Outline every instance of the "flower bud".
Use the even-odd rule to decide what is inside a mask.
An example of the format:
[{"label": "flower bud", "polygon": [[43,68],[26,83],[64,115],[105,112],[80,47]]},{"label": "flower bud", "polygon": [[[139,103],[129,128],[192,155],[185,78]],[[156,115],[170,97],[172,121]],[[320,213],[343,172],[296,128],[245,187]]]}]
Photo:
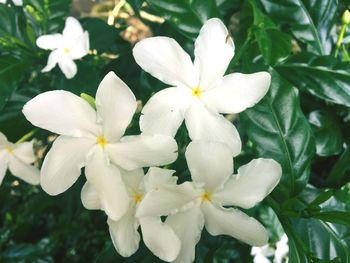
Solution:
[{"label": "flower bud", "polygon": [[350,22],[350,11],[348,10],[347,10],[343,13],[342,18],[342,23],[345,24],[349,24]]}]

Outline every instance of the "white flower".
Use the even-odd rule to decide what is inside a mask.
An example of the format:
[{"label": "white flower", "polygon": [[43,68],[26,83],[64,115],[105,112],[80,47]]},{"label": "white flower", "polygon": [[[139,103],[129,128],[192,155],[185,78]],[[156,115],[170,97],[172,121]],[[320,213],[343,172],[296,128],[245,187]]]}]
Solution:
[{"label": "white flower", "polygon": [[36,42],[37,46],[43,49],[48,50],[53,50],[50,54],[48,60],[47,66],[41,70],[43,72],[47,72],[53,69],[57,64],[68,79],[72,78],[76,75],[77,71],[77,67],[74,60],[79,59],[83,57],[88,54],[89,48],[89,35],[87,31],[83,31],[83,29],[80,24],[79,21],[72,17],[68,17],[65,23],[65,27],[62,34],[57,33],[57,34],[44,35],[39,37]]},{"label": "white flower", "polygon": [[[23,4],[23,0],[12,0],[13,4],[17,6],[22,6]],[[2,4],[6,4],[7,0],[0,0],[1,5]]]},{"label": "white flower", "polygon": [[8,168],[12,174],[18,177],[28,183],[35,185],[39,184],[39,170],[31,164],[35,161],[35,156],[33,150],[33,142],[26,142],[15,144],[9,142],[4,134],[0,132],[0,186]]},{"label": "white flower", "polygon": [[188,182],[175,186],[165,186],[146,195],[139,207],[137,213],[139,217],[154,215],[154,216],[169,215],[166,221],[174,230],[182,242],[181,252],[175,262],[183,263],[192,262],[195,257],[195,245],[199,241],[204,224],[210,235],[229,235],[251,245],[260,246],[267,244],[268,238],[266,230],[257,220],[248,216],[236,208],[224,208],[228,206],[237,206],[247,209],[252,207],[269,194],[278,183],[282,172],[279,164],[272,159],[256,159],[238,169],[238,174],[232,176],[233,168],[230,150],[225,144],[209,142],[191,142],[186,151],[186,158],[193,182]]},{"label": "white flower", "polygon": [[[175,140],[168,136],[159,135],[151,136],[126,136],[122,137],[133,116],[136,109],[136,100],[134,95],[127,85],[111,71],[102,81],[98,88],[96,95],[96,105],[97,111],[83,99],[69,92],[61,90],[42,93],[31,100],[24,106],[23,113],[32,124],[39,127],[61,135],[54,142],[43,163],[41,173],[41,186],[49,194],[56,195],[66,191],[78,178],[81,173],[81,168],[85,167],[86,179],[91,183],[98,193],[104,209],[111,219],[118,220],[128,209],[128,199],[126,190],[120,175],[119,166],[127,170],[133,170],[141,167],[163,165],[173,162],[177,157],[177,145]],[[110,161],[116,165],[110,165]]]},{"label": "white flower", "polygon": [[[145,177],[141,168],[130,172],[122,172],[123,179],[126,183],[130,200],[130,205],[127,213],[120,219],[115,221],[108,217],[109,230],[114,245],[119,254],[125,257],[129,257],[136,252],[139,246],[140,238],[138,231],[140,225],[142,234],[145,245],[158,257],[165,261],[173,261],[177,256],[180,249],[180,241],[172,229],[157,216],[152,216],[140,218],[135,217],[136,210],[146,193],[155,189],[161,188],[165,185],[175,185],[177,178],[172,176],[175,171],[151,167]],[[92,186],[87,181],[82,191],[82,199],[84,206],[88,209],[100,209],[100,203],[98,195]]]},{"label": "white flower", "polygon": [[276,249],[270,246],[271,245],[266,245],[262,247],[253,247],[250,254],[254,256],[254,263],[271,263],[271,262],[268,257],[274,257],[273,263],[277,263],[288,262],[288,260],[283,260],[287,258],[289,250],[288,243],[288,239],[286,234],[284,234],[281,239],[281,240],[276,243]]},{"label": "white flower", "polygon": [[136,61],[144,70],[165,83],[171,86],[155,94],[147,103],[143,109],[140,121],[141,131],[146,134],[160,133],[174,136],[184,119],[192,140],[203,140],[223,142],[229,145],[234,156],[240,153],[241,143],[239,135],[235,127],[219,113],[238,113],[255,104],[266,94],[270,85],[270,74],[266,72],[260,72],[252,74],[235,73],[223,76],[234,54],[234,44],[225,25],[217,17],[207,21],[202,28],[195,44],[195,58],[193,64],[190,57],[174,39],[166,37],[154,37],[143,40],[136,44],[133,53]]}]

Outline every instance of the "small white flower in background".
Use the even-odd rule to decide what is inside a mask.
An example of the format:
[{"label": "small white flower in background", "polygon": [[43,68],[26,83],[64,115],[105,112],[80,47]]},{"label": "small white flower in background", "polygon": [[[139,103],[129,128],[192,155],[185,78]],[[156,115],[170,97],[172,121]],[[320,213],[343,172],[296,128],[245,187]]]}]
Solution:
[{"label": "small white flower in background", "polygon": [[[12,0],[13,4],[17,6],[23,6],[23,0]],[[0,0],[1,5],[2,4],[6,4],[7,2],[7,0]]]},{"label": "small white flower in background", "polygon": [[288,239],[286,234],[284,234],[281,239],[281,240],[276,243],[276,249],[270,246],[271,245],[266,245],[262,247],[253,247],[250,254],[254,256],[254,263],[271,263],[270,259],[268,259],[274,257],[273,262],[274,263],[283,263],[288,262],[288,254],[289,250],[288,243]]},{"label": "small white flower in background", "polygon": [[235,206],[249,209],[262,200],[271,192],[278,183],[282,174],[281,166],[272,159],[256,159],[245,165],[240,167],[236,175],[232,175],[233,170],[231,150],[225,144],[209,142],[191,142],[186,151],[186,158],[193,182],[186,182],[180,185],[168,185],[146,194],[137,211],[137,217],[169,215],[166,221],[174,230],[182,242],[181,250],[175,262],[182,263],[194,262],[195,254],[195,247],[199,240],[204,226],[211,235],[229,235],[253,246],[264,246],[268,240],[267,230],[256,220],[248,216],[236,208],[224,208],[228,206]]},{"label": "small white flower in background", "polygon": [[4,134],[0,132],[0,186],[8,168],[13,175],[14,175],[28,183],[35,185],[39,184],[40,172],[35,166],[31,165],[35,161],[35,157],[33,147],[33,142],[26,142],[15,144],[9,142]]},{"label": "small white flower in background", "polygon": [[127,85],[111,71],[101,82],[96,93],[96,110],[86,101],[70,92],[61,90],[45,92],[30,100],[23,108],[24,115],[33,125],[61,135],[54,142],[43,163],[41,171],[41,186],[49,195],[57,195],[67,190],[78,178],[81,173],[81,168],[84,167],[87,180],[97,191],[103,207],[108,216],[115,220],[121,218],[129,208],[128,195],[120,174],[118,167],[128,170],[134,170],[142,167],[164,165],[173,162],[177,157],[177,143],[172,137],[160,135],[148,136],[144,135],[136,136],[123,136],[127,127],[131,121],[136,109],[137,103],[134,95]]},{"label": "small white flower in background", "polygon": [[[145,245],[157,256],[164,261],[171,261],[175,259],[179,253],[181,244],[179,239],[170,226],[162,222],[160,217],[156,216],[152,216],[140,218],[135,218],[135,213],[145,194],[155,189],[168,185],[175,185],[178,178],[172,175],[175,171],[159,168],[151,167],[144,177],[142,169],[129,172],[122,171],[122,176],[127,186],[130,203],[128,211],[123,217],[116,221],[108,218],[109,231],[114,245],[119,254],[125,257],[129,257],[137,251],[139,246],[140,238],[138,231],[140,225]],[[98,194],[92,186],[87,182],[84,186],[82,192],[82,199],[84,206],[88,209],[100,209],[101,207]]]},{"label": "small white flower in background", "polygon": [[72,17],[68,17],[65,23],[65,27],[62,34],[57,33],[57,34],[44,35],[39,37],[36,42],[38,47],[47,50],[52,50],[48,58],[48,62],[46,67],[42,69],[42,72],[47,72],[51,70],[58,64],[58,65],[66,77],[66,78],[71,79],[76,75],[77,71],[77,66],[74,61],[83,57],[88,54],[89,48],[89,35],[87,31],[83,31],[83,29],[78,20]]},{"label": "small white flower in background", "polygon": [[141,131],[146,134],[160,133],[174,136],[184,119],[191,140],[204,140],[221,142],[229,145],[233,155],[239,154],[241,147],[240,137],[234,125],[218,113],[238,113],[256,104],[268,91],[270,84],[270,74],[266,72],[260,72],[252,74],[235,73],[224,76],[226,70],[234,54],[234,44],[225,25],[217,17],[207,21],[203,26],[195,43],[195,58],[193,64],[190,57],[174,39],[166,37],[154,37],[143,40],[136,44],[133,53],[136,61],[144,70],[165,83],[171,86],[155,94],[143,108],[140,123]]}]

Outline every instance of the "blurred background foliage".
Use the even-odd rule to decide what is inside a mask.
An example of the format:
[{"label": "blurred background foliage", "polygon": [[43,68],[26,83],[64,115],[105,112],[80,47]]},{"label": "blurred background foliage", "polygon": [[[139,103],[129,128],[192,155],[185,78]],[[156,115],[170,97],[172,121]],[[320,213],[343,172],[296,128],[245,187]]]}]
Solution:
[{"label": "blurred background foliage", "polygon": [[[142,105],[157,91],[165,85],[140,69],[132,57],[133,44],[144,38],[155,35],[174,37],[186,51],[193,55],[193,43],[202,25],[210,17],[220,17],[228,27],[235,41],[236,53],[227,72],[251,73],[260,70],[268,70],[272,75],[272,84],[269,93],[258,105],[237,116],[227,116],[239,129],[243,142],[243,152],[235,161],[235,169],[253,158],[262,157],[273,158],[283,165],[283,178],[276,190],[259,206],[246,212],[257,217],[269,230],[271,243],[275,243],[285,231],[289,239],[289,259],[291,263],[308,262],[350,262],[350,132],[350,24],[341,45],[336,44],[342,22],[342,14],[349,6],[348,0],[118,0],[114,1],[66,0],[24,0],[24,7],[0,4],[0,131],[14,142],[33,129],[20,112],[24,104],[38,94],[49,90],[62,89],[78,94],[82,92],[93,95],[106,72],[113,71],[129,85]],[[49,196],[38,187],[27,185],[8,174],[0,188],[0,262],[93,262],[97,263],[120,262],[160,262],[142,245],[134,256],[124,259],[117,254],[110,240],[105,215],[101,212],[84,210],[81,204],[80,193],[83,182],[82,177],[70,190],[56,197]],[[36,48],[35,41],[39,35],[61,32],[68,14],[77,17],[90,35],[91,49],[89,55],[78,61],[78,74],[69,81],[57,68],[44,74],[40,71],[46,64],[48,52]],[[226,263],[231,262],[252,262],[249,246],[226,236],[213,237],[204,232],[196,250],[196,262]],[[187,180],[189,175],[183,154],[188,141],[186,130],[182,128],[177,135],[180,155],[178,160],[168,167],[176,169],[181,181]],[[40,130],[35,136],[39,167],[55,136]],[[139,133],[137,115],[128,132]]]}]

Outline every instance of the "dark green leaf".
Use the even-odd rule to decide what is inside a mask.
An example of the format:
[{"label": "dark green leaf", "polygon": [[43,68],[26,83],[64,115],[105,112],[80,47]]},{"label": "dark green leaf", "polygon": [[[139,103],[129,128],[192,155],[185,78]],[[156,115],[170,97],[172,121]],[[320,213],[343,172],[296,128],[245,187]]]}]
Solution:
[{"label": "dark green leaf", "polygon": [[333,39],[332,39],[335,29],[334,20],[337,13],[338,0],[260,0],[264,7],[268,15],[272,17],[278,24],[287,24],[296,38],[300,41],[308,44],[308,50],[320,55],[330,54],[332,49]]},{"label": "dark green leaf", "polygon": [[350,178],[349,174],[350,168],[350,147],[348,146],[336,162],[332,168],[327,179],[327,183],[331,185],[339,185],[343,183],[344,179],[345,179],[349,180]]},{"label": "dark green leaf", "polygon": [[309,114],[308,118],[314,133],[316,142],[316,151],[318,155],[323,156],[328,156],[338,154],[342,150],[343,138],[339,123],[336,120],[336,119],[325,111],[314,111]]},{"label": "dark green leaf", "polygon": [[276,68],[281,74],[297,87],[302,90],[306,90],[313,95],[326,101],[350,107],[350,63],[346,62],[340,62],[329,56],[324,56],[318,57],[308,53],[301,53],[290,58],[282,64],[278,65]]},{"label": "dark green leaf", "polygon": [[311,129],[307,121],[300,108],[298,96],[293,88],[284,80],[275,71],[271,70],[272,78],[272,83],[268,94],[254,107],[245,111],[242,115],[248,136],[255,144],[259,153],[259,156],[274,159],[282,165],[283,173],[282,179],[275,192],[278,196],[277,200],[281,201],[300,192],[307,184],[310,173],[310,163],[315,151],[314,140],[311,133]]}]

